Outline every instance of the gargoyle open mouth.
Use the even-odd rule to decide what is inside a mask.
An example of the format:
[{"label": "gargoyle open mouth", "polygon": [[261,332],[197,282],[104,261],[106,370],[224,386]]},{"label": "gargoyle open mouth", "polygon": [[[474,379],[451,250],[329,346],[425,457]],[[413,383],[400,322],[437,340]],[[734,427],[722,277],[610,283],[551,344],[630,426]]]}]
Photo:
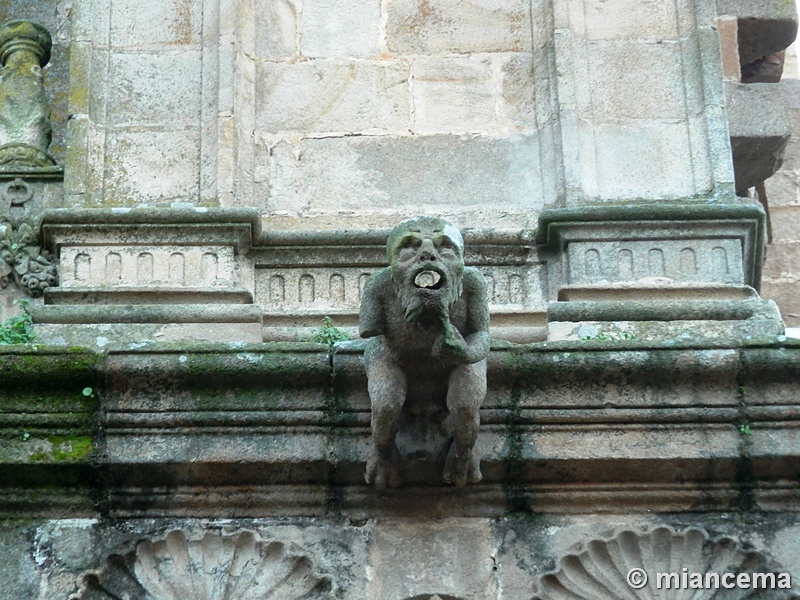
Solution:
[{"label": "gargoyle open mouth", "polygon": [[420,289],[439,290],[444,283],[444,279],[440,273],[434,270],[428,269],[420,272],[414,277],[413,282],[414,286]]}]

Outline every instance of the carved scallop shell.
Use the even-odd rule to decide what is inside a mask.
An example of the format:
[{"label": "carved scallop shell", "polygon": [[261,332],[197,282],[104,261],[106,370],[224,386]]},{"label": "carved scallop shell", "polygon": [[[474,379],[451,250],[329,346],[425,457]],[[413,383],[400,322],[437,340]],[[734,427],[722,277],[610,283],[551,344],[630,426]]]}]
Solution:
[{"label": "carved scallop shell", "polygon": [[[667,527],[658,527],[646,532],[622,531],[608,539],[599,539],[578,545],[559,561],[559,569],[540,576],[533,600],[650,600],[660,598],[675,600],[710,600],[758,598],[799,598],[789,590],[733,589],[657,589],[653,579],[657,573],[682,573],[685,567],[688,573],[776,573],[777,566],[760,553],[746,548],[730,537],[711,538],[703,529],[690,528],[678,533]],[[628,585],[626,578],[631,569],[643,569],[650,579],[644,588],[635,589]]]},{"label": "carved scallop shell", "polygon": [[69,600],[256,600],[269,599],[292,600],[329,598],[333,587],[331,579],[316,573],[309,558],[298,553],[298,548],[276,541],[262,541],[252,532],[244,531],[234,535],[207,533],[199,540],[188,540],[182,531],[174,530],[158,541],[142,540],[131,551],[124,554],[111,554],[101,569],[84,574],[79,591]]}]

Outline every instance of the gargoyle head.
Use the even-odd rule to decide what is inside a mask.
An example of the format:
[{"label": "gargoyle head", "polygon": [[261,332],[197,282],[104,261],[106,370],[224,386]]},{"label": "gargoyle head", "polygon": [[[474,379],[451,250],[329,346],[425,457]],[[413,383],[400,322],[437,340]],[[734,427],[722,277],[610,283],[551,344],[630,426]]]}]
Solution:
[{"label": "gargoyle head", "polygon": [[387,251],[394,283],[405,310],[406,321],[416,321],[423,319],[444,318],[451,307],[461,295],[464,266],[463,255],[463,239],[457,228],[441,218],[423,216],[401,221],[390,233],[387,243]]}]

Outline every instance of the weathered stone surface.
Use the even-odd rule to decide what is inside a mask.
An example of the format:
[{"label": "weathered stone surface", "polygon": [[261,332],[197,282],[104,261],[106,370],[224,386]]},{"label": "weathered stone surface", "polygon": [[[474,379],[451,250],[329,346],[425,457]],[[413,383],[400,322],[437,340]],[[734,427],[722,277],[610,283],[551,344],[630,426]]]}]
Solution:
[{"label": "weathered stone surface", "polygon": [[770,208],[786,206],[795,206],[800,211],[800,79],[790,77],[792,73],[798,73],[798,68],[796,54],[788,52],[787,65],[787,72],[781,84],[786,88],[789,105],[789,114],[793,134],[784,152],[784,159],[781,168],[765,182],[768,201]]},{"label": "weathered stone surface", "polygon": [[[580,133],[581,155],[596,157],[593,164],[588,161],[582,165],[586,196],[599,200],[610,199],[631,201],[637,199],[679,199],[710,191],[710,174],[702,153],[696,157],[691,149],[699,143],[704,146],[704,140],[693,140],[685,123],[642,119],[632,123],[603,123],[585,126]],[[686,173],[692,173],[693,177],[686,177]]]},{"label": "weathered stone surface", "polygon": [[741,65],[745,65],[767,55],[787,48],[794,40],[797,33],[798,20],[796,6],[790,2],[783,2],[779,0],[720,0],[717,4],[717,10],[720,15],[734,15],[739,19],[738,34],[738,43]]},{"label": "weathered stone surface", "polygon": [[304,0],[300,21],[300,26],[302,33],[300,47],[302,55],[312,57],[361,57],[376,56],[380,54],[380,40],[381,0],[360,1],[356,0]]},{"label": "weathered stone surface", "polygon": [[796,233],[800,230],[800,212],[793,206],[771,208],[770,213],[773,235],[773,241],[778,242],[791,242],[797,239]]},{"label": "weathered stone surface", "polygon": [[239,19],[239,28],[242,33],[242,40],[245,47],[253,47],[258,58],[289,58],[297,55],[298,9],[295,0],[254,0],[239,5],[245,7],[238,13]]},{"label": "weathered stone surface", "polygon": [[420,54],[521,51],[531,48],[531,15],[528,5],[520,0],[496,0],[480,5],[456,4],[442,0],[419,2],[415,0],[391,0],[387,6],[388,17],[386,36],[388,48],[391,52]]},{"label": "weathered stone surface", "polygon": [[[587,68],[591,78],[589,93],[591,97],[591,115],[585,116],[600,122],[605,122],[629,119],[685,119],[687,115],[687,100],[694,99],[691,95],[687,98],[688,86],[696,86],[695,81],[688,82],[683,79],[684,68],[681,44],[626,44],[597,42],[590,45],[587,56],[588,62]],[[658,73],[659,77],[652,77],[652,73]]]},{"label": "weathered stone surface", "polygon": [[30,551],[30,531],[23,526],[8,523],[0,526],[0,563],[4,564],[4,568],[0,572],[0,585],[5,593],[11,592],[18,598],[32,599],[37,597],[38,590],[40,586],[40,574],[36,569],[36,565]]},{"label": "weathered stone surface", "polygon": [[762,294],[764,298],[773,300],[778,304],[783,318],[787,326],[792,327],[800,327],[800,298],[798,295],[798,287],[800,287],[800,279],[794,271],[789,277],[769,277],[764,280],[762,284]]},{"label": "weathered stone surface", "polygon": [[502,100],[499,113],[500,125],[506,125],[521,131],[530,131],[539,124],[543,124],[554,118],[553,109],[548,103],[551,90],[549,75],[549,51],[534,51],[534,57],[526,53],[512,54],[501,65],[501,96]]},{"label": "weathered stone surface", "polygon": [[[199,122],[201,97],[200,75],[201,57],[198,51],[164,54],[140,53],[113,53],[110,57],[108,78],[107,116],[109,124],[115,126],[161,126],[173,129],[195,125]],[[184,132],[175,132],[175,137],[181,136]]]},{"label": "weathered stone surface", "polygon": [[144,203],[196,202],[199,195],[199,183],[197,179],[199,160],[199,136],[196,130],[183,129],[160,131],[141,129],[127,130],[112,130],[105,133],[107,146],[102,180],[104,184],[102,198],[118,206],[133,206]]},{"label": "weathered stone surface", "polygon": [[736,191],[745,191],[772,176],[781,166],[783,153],[791,135],[791,124],[784,90],[782,84],[739,84],[728,82],[726,86],[731,142],[733,155]]},{"label": "weathered stone surface", "polygon": [[570,23],[576,32],[592,40],[674,40],[690,32],[694,25],[693,10],[683,1],[660,2],[656,0],[651,0],[638,2],[634,0],[624,0],[613,2],[583,2],[573,0],[564,3],[568,6]]},{"label": "weathered stone surface", "polygon": [[407,132],[409,125],[408,66],[395,63],[331,60],[314,60],[300,63],[259,63],[256,67],[256,125],[263,132],[317,132],[366,133]]},{"label": "weathered stone surface", "polygon": [[414,109],[412,131],[421,134],[482,132],[492,129],[496,122],[495,106],[496,100],[491,61],[487,58],[474,58],[449,57],[445,58],[419,58],[412,63],[413,90],[412,99]]},{"label": "weathered stone surface", "polygon": [[113,9],[105,9],[110,15],[110,43],[116,47],[171,47],[196,45],[200,43],[203,23],[202,2],[188,2],[184,0],[155,0],[144,2],[140,0],[114,0]]},{"label": "weathered stone surface", "polygon": [[447,519],[437,522],[419,522],[413,519],[381,519],[375,523],[369,558],[373,574],[367,585],[367,596],[379,600],[394,598],[429,598],[431,594],[447,592],[453,596],[465,598],[493,598],[497,596],[496,578],[493,569],[493,529],[487,521],[479,520],[454,527],[455,523]]},{"label": "weathered stone surface", "polygon": [[436,198],[437,211],[449,214],[466,209],[481,209],[488,217],[496,210],[524,209],[534,211],[553,199],[557,190],[543,188],[539,173],[539,140],[534,136],[516,136],[504,139],[441,135],[418,137],[353,137],[305,140],[296,144],[281,142],[274,149],[272,160],[274,175],[271,181],[271,194],[263,208],[270,212],[311,210],[318,211],[383,211],[390,209],[406,216],[429,209],[431,198]]}]

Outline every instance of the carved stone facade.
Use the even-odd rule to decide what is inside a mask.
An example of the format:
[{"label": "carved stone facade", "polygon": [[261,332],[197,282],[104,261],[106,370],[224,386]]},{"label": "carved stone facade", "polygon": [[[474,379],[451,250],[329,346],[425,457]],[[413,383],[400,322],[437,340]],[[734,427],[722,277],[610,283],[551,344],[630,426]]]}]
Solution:
[{"label": "carved stone facade", "polygon": [[[0,322],[3,336],[33,318],[34,344],[0,345],[0,565],[0,597],[14,600],[324,598],[339,600],[540,600],[665,597],[658,578],[681,585],[672,597],[800,598],[800,340],[762,293],[790,280],[795,196],[765,196],[789,134],[775,67],[798,27],[790,3],[739,0],[62,0],[12,0],[0,4]],[[491,342],[474,364],[485,362],[485,398],[468,413],[444,395],[461,381],[429,370],[408,389],[383,387],[407,398],[389,449],[403,455],[401,486],[380,491],[365,481],[378,415],[368,380],[357,318],[371,292],[388,298],[386,243],[394,225],[415,214],[443,218],[461,231],[469,281],[485,280]],[[480,420],[467,479],[444,468],[453,422],[474,422]],[[773,590],[692,588],[693,575],[726,575],[775,575]],[[427,268],[412,280],[429,289],[446,273]],[[626,578],[635,567],[651,577],[644,587]],[[437,395],[436,411],[426,410],[425,396]],[[414,364],[430,366],[422,351]]]}]

